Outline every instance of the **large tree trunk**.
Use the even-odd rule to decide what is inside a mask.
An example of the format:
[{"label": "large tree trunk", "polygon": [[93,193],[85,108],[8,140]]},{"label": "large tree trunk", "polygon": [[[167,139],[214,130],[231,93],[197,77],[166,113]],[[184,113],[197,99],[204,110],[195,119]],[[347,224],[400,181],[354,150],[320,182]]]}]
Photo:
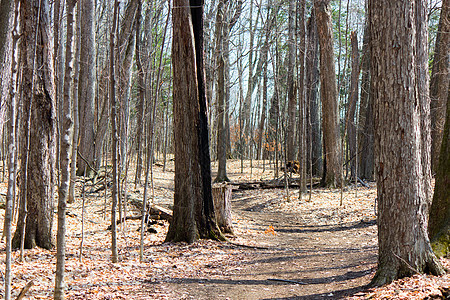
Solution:
[{"label": "large tree trunk", "polygon": [[[53,95],[53,80],[51,72],[53,66],[51,49],[49,45],[49,30],[50,26],[49,19],[48,1],[44,0],[21,1],[20,10],[20,20],[22,37],[20,47],[20,60],[22,75],[21,93],[25,113],[21,128],[22,136],[26,137],[29,129],[29,152],[26,143],[22,144],[20,156],[21,166],[21,190],[19,220],[13,240],[13,247],[18,247],[21,239],[23,224],[23,217],[28,210],[26,221],[24,245],[27,249],[37,246],[48,249],[53,247],[52,227],[54,204],[55,163],[56,145],[56,113]],[[39,17],[39,27],[35,28]],[[28,120],[31,122],[28,126]]]},{"label": "large tree trunk", "polygon": [[319,46],[317,34],[317,29],[316,18],[313,9],[312,14],[307,23],[307,47],[305,67],[306,92],[307,112],[307,128],[308,132],[307,137],[308,153],[307,158],[313,160],[308,165],[312,162],[312,175],[319,176],[322,174],[323,163],[322,156],[322,143],[320,123],[319,104],[318,92],[319,80]]},{"label": "large tree trunk", "polygon": [[[95,122],[94,113],[94,84],[95,80],[94,76],[95,66],[94,11],[94,0],[80,0],[82,5],[81,14],[81,32],[80,61],[78,97],[79,103],[79,139],[78,150],[79,154],[77,159],[78,175],[83,175],[86,169],[89,174],[91,167],[95,168],[100,165],[100,156],[96,156],[95,147],[102,147],[95,144],[94,127]],[[86,160],[90,164],[86,165]]]},{"label": "large tree trunk", "polygon": [[399,278],[411,275],[417,272],[429,272],[436,275],[443,274],[443,270],[431,248],[427,233],[428,209],[430,198],[430,171],[429,124],[423,121],[429,112],[429,99],[426,86],[427,61],[418,56],[427,56],[426,12],[426,1],[418,0],[413,2],[406,0],[393,2],[388,0],[380,1],[370,0],[369,6],[372,48],[372,66],[371,70],[374,96],[376,173],[378,200],[378,233],[379,247],[378,270],[372,281],[372,285],[382,285]]},{"label": "large tree trunk", "polygon": [[342,166],[341,143],[339,129],[339,124],[338,103],[336,77],[334,55],[333,38],[330,7],[330,0],[319,0],[314,4],[317,21],[318,32],[320,48],[320,73],[321,89],[322,111],[322,124],[325,150],[324,157],[325,155],[326,170],[324,180],[324,185],[331,187],[341,186],[342,182]]},{"label": "large tree trunk", "polygon": [[445,116],[445,109],[449,91],[450,73],[450,63],[449,59],[450,45],[450,0],[443,0],[442,5],[439,25],[436,40],[432,71],[430,85],[431,107],[431,133],[432,141],[431,152],[432,166],[433,174],[437,169],[437,164],[439,161],[440,146],[442,142],[442,136],[444,128]]},{"label": "large tree trunk", "polygon": [[447,98],[446,122],[442,139],[441,150],[439,158],[439,163],[437,167],[434,195],[430,211],[429,224],[429,235],[432,245],[432,247],[437,256],[447,256],[450,252],[450,102]]},{"label": "large tree trunk", "polygon": [[364,30],[362,54],[361,69],[362,74],[361,79],[360,108],[359,120],[360,128],[358,132],[359,151],[360,155],[359,164],[359,176],[363,179],[373,181],[374,179],[374,155],[373,124],[374,120],[373,111],[373,95],[371,91],[370,72],[371,65],[370,44],[370,29],[368,21]]},{"label": "large tree trunk", "polygon": [[174,83],[173,99],[174,103],[175,174],[175,187],[173,220],[170,225],[166,241],[185,241],[191,243],[200,238],[223,238],[216,223],[212,198],[207,115],[206,106],[206,93],[203,57],[203,0],[174,0],[174,6],[178,8],[173,11],[173,35],[172,56]]}]

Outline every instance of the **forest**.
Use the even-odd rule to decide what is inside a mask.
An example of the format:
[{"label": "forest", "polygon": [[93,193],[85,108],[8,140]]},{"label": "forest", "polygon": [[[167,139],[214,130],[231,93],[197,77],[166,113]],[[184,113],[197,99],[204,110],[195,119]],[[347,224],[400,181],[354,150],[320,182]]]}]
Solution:
[{"label": "forest", "polygon": [[1,297],[12,299],[450,299],[450,0],[214,0],[0,0],[0,219],[4,220],[0,248]]}]

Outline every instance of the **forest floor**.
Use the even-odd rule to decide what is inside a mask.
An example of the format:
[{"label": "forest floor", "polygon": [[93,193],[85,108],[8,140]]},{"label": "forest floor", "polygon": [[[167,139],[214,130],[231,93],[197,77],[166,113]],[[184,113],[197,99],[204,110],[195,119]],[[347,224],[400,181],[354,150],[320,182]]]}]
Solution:
[{"label": "forest floor", "polygon": [[[377,257],[377,230],[375,218],[376,190],[374,183],[370,187],[350,186],[344,190],[342,206],[340,190],[314,189],[310,201],[308,195],[303,195],[303,199],[299,199],[297,190],[289,190],[289,198],[285,189],[233,190],[232,203],[234,236],[228,236],[230,243],[204,240],[191,244],[179,243],[163,243],[169,224],[163,220],[151,226],[157,233],[146,233],[144,244],[144,262],[139,262],[140,220],[129,220],[119,226],[118,245],[120,257],[120,263],[111,263],[109,220],[110,196],[103,191],[93,192],[96,188],[86,185],[85,212],[83,217],[81,191],[82,179],[78,179],[76,202],[68,206],[67,222],[66,299],[342,299],[444,299],[429,297],[441,294],[439,287],[450,288],[450,275],[439,277],[420,275],[397,281],[383,288],[370,289],[366,287],[375,272]],[[56,250],[49,251],[37,248],[25,251],[25,262],[19,262],[19,251],[13,253],[13,299],[28,282],[33,281],[33,285],[27,294],[28,299],[52,299],[56,260]],[[251,169],[249,161],[245,161],[242,174],[239,160],[230,160],[228,164],[228,176],[234,182],[240,182],[273,179],[274,175],[271,167],[254,161]],[[164,173],[161,166],[154,166],[154,203],[169,209],[173,202],[173,162],[169,162]],[[144,187],[128,184],[129,193],[135,198],[142,198]],[[5,244],[3,240],[0,244],[0,261],[4,267],[5,254]],[[140,215],[139,211],[129,203],[127,215]],[[450,269],[450,259],[441,259],[442,263]],[[3,297],[3,266],[0,293]],[[1,191],[6,192],[6,185],[2,182]],[[0,219],[3,220],[4,210],[0,209]],[[82,254],[80,258],[80,245],[82,240]],[[82,218],[84,218],[84,227],[82,232]],[[218,167],[213,164],[213,171]]]}]

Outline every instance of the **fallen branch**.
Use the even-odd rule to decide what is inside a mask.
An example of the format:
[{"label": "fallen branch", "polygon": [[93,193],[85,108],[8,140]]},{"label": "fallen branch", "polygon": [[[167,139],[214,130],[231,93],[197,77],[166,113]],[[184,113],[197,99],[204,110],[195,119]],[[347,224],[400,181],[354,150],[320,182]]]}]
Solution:
[{"label": "fallen branch", "polygon": [[24,286],[19,294],[16,299],[16,300],[20,300],[24,298],[25,296],[25,295],[34,283],[32,280],[30,281]]}]

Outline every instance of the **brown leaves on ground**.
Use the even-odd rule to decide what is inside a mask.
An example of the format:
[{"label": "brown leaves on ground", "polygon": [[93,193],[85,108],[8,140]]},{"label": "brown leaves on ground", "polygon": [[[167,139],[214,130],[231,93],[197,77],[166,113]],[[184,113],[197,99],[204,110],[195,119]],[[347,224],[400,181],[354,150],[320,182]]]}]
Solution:
[{"label": "brown leaves on ground", "polygon": [[[110,263],[110,231],[106,230],[109,224],[110,206],[110,193],[103,191],[87,194],[85,200],[83,253],[80,261],[82,206],[81,190],[82,180],[78,179],[76,201],[68,206],[67,224],[66,277],[66,299],[261,299],[271,296],[308,298],[307,285],[300,284],[304,281],[323,298],[342,298],[346,294],[349,299],[438,299],[450,286],[450,275],[439,277],[424,275],[417,275],[377,289],[365,290],[362,283],[367,283],[375,267],[376,243],[375,204],[376,193],[374,184],[369,188],[359,186],[356,191],[352,186],[344,191],[343,206],[339,206],[340,190],[314,189],[310,202],[307,194],[299,199],[297,190],[290,190],[288,195],[284,189],[242,191],[233,193],[233,224],[236,237],[230,237],[234,244],[203,240],[190,245],[163,243],[168,227],[168,222],[160,221],[151,226],[156,230],[156,234],[146,233],[143,264],[139,262],[140,220],[131,220],[119,225],[118,243],[120,263]],[[25,262],[18,262],[19,251],[13,252],[12,283],[12,296],[16,297],[20,291],[32,279],[34,284],[27,294],[28,299],[52,299],[53,293],[56,259],[56,250],[50,251],[36,248],[25,251]],[[353,246],[355,239],[361,249],[368,249],[370,257],[342,275],[338,269],[324,272],[323,278],[331,278],[323,283],[307,277],[306,269],[319,270],[317,266],[304,264],[308,259],[307,255],[328,255],[330,250],[319,248],[325,244],[341,245],[343,249]],[[244,161],[244,173],[240,172],[240,161],[228,161],[228,175],[231,180],[242,182],[273,178],[272,166],[254,161],[251,170],[249,161]],[[173,201],[173,162],[170,162],[165,173],[161,167],[155,166],[155,186],[153,203],[170,208]],[[285,239],[295,227],[310,233],[308,238],[300,241]],[[128,192],[139,198],[143,196],[143,185],[134,189],[134,184],[128,183]],[[258,265],[275,267],[268,273],[255,273]],[[127,205],[127,215],[137,215],[141,214],[131,205]],[[5,241],[0,242],[1,260],[4,266],[5,254]],[[348,232],[335,240],[332,233],[337,229]],[[353,286],[344,293],[335,293],[336,289],[344,289],[354,279]],[[333,286],[333,280],[341,277],[345,279],[340,282],[341,286]],[[449,259],[442,259],[442,263],[450,268]],[[6,183],[0,183],[0,189],[6,190]],[[0,216],[3,221],[4,210],[0,209]],[[319,234],[324,230],[328,232],[326,236]],[[295,260],[304,255],[306,260]],[[130,171],[129,180],[135,176]],[[365,276],[357,279],[359,272]],[[317,275],[317,271],[312,271],[311,276]],[[284,215],[290,219],[280,220]],[[286,279],[280,282],[270,280]],[[0,288],[3,295],[4,284]]]}]

